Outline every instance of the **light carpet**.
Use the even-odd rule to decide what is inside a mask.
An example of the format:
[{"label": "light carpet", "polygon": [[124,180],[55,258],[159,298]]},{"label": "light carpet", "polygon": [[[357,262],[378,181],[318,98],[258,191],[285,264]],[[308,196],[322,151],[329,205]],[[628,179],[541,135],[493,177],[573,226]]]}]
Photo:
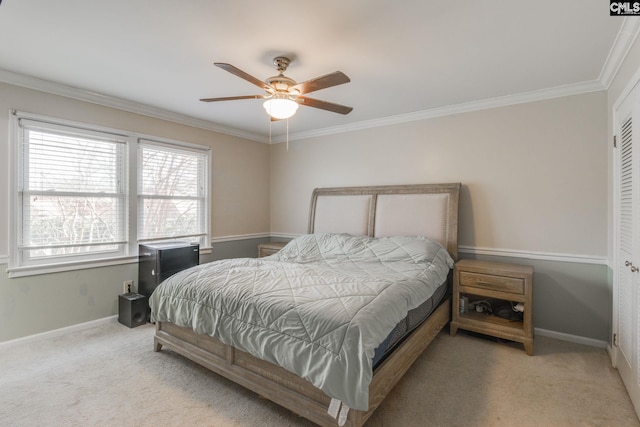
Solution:
[{"label": "light carpet", "polygon": [[[15,344],[2,349],[0,356],[0,426],[312,426],[310,422],[203,368],[166,349],[157,353],[153,351],[153,325],[130,329],[117,322],[32,343]],[[640,426],[618,373],[612,368],[606,350],[540,337],[535,338],[535,356],[527,356],[520,345],[489,340],[460,333],[452,338],[444,330],[424,352],[367,423],[369,427],[398,426]]]}]

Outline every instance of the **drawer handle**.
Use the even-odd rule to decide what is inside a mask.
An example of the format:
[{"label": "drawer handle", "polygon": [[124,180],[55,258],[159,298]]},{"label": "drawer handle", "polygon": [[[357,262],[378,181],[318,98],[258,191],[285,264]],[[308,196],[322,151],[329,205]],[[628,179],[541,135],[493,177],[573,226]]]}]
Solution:
[{"label": "drawer handle", "polygon": [[496,284],[492,283],[480,281],[477,281],[476,284],[489,286],[493,286]]}]

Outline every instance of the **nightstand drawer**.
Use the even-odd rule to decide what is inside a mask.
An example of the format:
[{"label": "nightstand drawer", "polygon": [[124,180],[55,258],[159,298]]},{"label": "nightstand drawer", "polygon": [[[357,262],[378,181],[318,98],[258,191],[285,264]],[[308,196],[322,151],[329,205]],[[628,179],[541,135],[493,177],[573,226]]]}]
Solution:
[{"label": "nightstand drawer", "polygon": [[269,243],[266,243],[258,245],[258,258],[265,257],[276,253],[286,245],[286,242],[273,242]]},{"label": "nightstand drawer", "polygon": [[459,274],[460,285],[469,287],[480,288],[517,294],[524,295],[524,280],[520,278],[516,278],[472,273],[461,271]]}]

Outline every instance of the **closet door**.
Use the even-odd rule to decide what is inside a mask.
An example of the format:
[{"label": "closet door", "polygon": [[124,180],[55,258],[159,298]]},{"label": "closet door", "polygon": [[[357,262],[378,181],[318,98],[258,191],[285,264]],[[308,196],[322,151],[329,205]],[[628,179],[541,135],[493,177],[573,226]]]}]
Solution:
[{"label": "closet door", "polygon": [[640,305],[638,287],[640,280],[640,204],[638,179],[640,175],[639,141],[640,133],[640,93],[637,85],[614,112],[616,135],[616,148],[614,152],[616,157],[615,194],[616,221],[614,287],[614,360],[636,409],[636,413],[640,413],[640,375],[639,323],[638,309]]}]

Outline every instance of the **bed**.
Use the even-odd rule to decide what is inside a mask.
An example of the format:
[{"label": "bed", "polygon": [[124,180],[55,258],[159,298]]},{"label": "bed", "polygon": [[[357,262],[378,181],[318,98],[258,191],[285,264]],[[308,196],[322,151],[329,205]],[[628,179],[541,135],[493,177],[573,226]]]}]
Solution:
[{"label": "bed", "polygon": [[[369,387],[362,391],[356,384],[344,383],[355,390],[356,397],[342,393],[330,384],[311,384],[318,366],[326,366],[327,376],[335,376],[329,363],[302,363],[308,371],[295,375],[296,369],[277,366],[282,361],[270,353],[260,358],[249,353],[255,353],[249,344],[249,351],[241,351],[248,338],[234,338],[223,333],[218,340],[204,333],[199,326],[181,318],[181,308],[172,308],[167,301],[181,299],[182,295],[168,294],[170,285],[163,284],[154,304],[160,316],[156,321],[154,348],[158,352],[164,346],[295,412],[319,425],[328,426],[340,425],[362,426],[420,354],[450,319],[450,301],[446,296],[435,306],[426,320],[411,327],[404,336],[390,347],[392,351],[379,357],[373,370],[371,347],[362,346],[368,357],[359,356],[369,368],[353,371],[354,362],[346,363],[344,378],[361,377],[369,372],[369,377],[364,380]],[[254,277],[257,271],[269,278],[272,270],[286,268],[287,281],[307,282],[294,276],[298,266],[288,262],[311,247],[313,253],[321,254],[324,269],[328,265],[334,268],[337,261],[333,254],[336,246],[366,246],[366,251],[346,251],[349,265],[363,254],[373,252],[382,259],[381,265],[392,265],[392,271],[409,263],[393,264],[388,261],[401,251],[411,252],[416,245],[430,245],[435,241],[440,249],[445,248],[450,263],[457,258],[457,227],[460,184],[445,184],[328,188],[315,189],[312,194],[308,234],[285,246],[281,253],[261,260],[238,260],[233,273],[250,267]],[[184,272],[176,281],[189,279],[202,287],[205,270],[217,267],[213,264]],[[324,357],[314,346],[308,361]],[[387,287],[381,278],[382,293],[402,286]],[[297,341],[286,343],[293,349],[292,354],[297,354]],[[345,342],[357,342],[346,332],[342,336]],[[336,339],[329,338],[321,343],[329,348]],[[441,257],[441,251],[436,248],[425,251]],[[352,277],[354,273],[340,268],[338,273]],[[411,313],[420,307],[407,303],[407,310]],[[400,322],[396,312],[387,322]],[[346,353],[337,355],[340,360],[350,357]],[[329,350],[339,353],[345,346]],[[236,286],[237,293],[243,293],[242,286]],[[269,342],[281,339],[268,336]],[[284,322],[289,333],[291,324]],[[211,307],[219,300],[211,299]],[[441,276],[441,267],[434,267]],[[357,321],[346,319],[348,325]],[[214,316],[216,307],[207,318]],[[333,248],[325,253],[325,246]],[[324,270],[315,276],[324,276]],[[165,315],[162,307],[168,307]],[[363,281],[359,276],[353,280]],[[370,277],[378,277],[377,272]]]}]

